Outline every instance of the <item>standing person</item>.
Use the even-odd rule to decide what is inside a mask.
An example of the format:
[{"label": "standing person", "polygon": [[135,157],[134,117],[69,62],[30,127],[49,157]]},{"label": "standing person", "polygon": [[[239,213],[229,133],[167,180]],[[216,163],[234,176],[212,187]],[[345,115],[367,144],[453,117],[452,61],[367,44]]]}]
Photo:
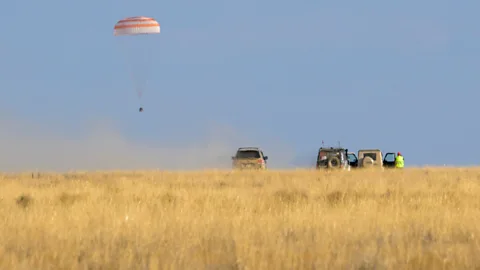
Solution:
[{"label": "standing person", "polygon": [[395,167],[398,168],[404,168],[404,157],[400,154],[402,153],[398,152],[396,157],[395,160]]}]

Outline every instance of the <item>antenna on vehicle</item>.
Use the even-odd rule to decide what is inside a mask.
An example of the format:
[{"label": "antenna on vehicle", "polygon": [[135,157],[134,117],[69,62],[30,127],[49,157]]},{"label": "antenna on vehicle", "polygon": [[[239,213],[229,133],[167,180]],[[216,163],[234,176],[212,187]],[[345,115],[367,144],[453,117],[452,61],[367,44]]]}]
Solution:
[{"label": "antenna on vehicle", "polygon": [[322,146],[324,146],[324,141],[322,139]]},{"label": "antenna on vehicle", "polygon": [[341,146],[340,141],[338,141],[338,146],[340,149]]}]

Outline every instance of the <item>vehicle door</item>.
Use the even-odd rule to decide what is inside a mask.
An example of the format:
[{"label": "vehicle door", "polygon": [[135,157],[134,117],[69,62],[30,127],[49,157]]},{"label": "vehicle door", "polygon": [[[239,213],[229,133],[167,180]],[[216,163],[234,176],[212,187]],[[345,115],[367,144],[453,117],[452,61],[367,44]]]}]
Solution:
[{"label": "vehicle door", "polygon": [[385,154],[383,162],[383,166],[389,168],[394,168],[395,166],[395,162],[396,154],[392,152],[389,152]]},{"label": "vehicle door", "polygon": [[349,163],[350,166],[353,167],[358,167],[358,159],[356,155],[354,155],[356,154],[355,153],[351,153],[351,152],[347,154],[347,159]]},{"label": "vehicle door", "polygon": [[267,164],[268,156],[265,156],[263,152],[264,151],[259,151],[261,152],[261,156],[263,157],[265,164]]}]

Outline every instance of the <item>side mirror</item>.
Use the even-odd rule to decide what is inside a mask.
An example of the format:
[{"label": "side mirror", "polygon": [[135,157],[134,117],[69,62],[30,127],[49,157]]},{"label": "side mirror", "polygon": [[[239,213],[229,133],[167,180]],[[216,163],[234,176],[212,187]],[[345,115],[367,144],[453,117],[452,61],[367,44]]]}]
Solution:
[{"label": "side mirror", "polygon": [[264,159],[265,161],[268,160],[268,156],[264,156]]}]

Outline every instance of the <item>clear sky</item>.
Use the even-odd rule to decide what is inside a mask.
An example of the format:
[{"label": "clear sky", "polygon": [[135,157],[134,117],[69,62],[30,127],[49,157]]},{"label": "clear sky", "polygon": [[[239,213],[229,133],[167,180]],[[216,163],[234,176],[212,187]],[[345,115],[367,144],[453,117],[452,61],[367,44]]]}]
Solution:
[{"label": "clear sky", "polygon": [[[164,1],[130,0],[38,1],[6,1],[0,10],[0,19],[3,25],[0,46],[0,122],[1,170],[37,169],[48,170],[73,169],[188,168],[228,166],[236,147],[258,145],[268,154],[271,167],[308,166],[314,164],[316,152],[322,141],[329,145],[341,144],[353,151],[363,148],[379,148],[386,152],[403,152],[407,165],[418,166],[429,164],[474,165],[478,163],[480,129],[474,107],[479,98],[480,77],[478,73],[480,37],[478,12],[480,1],[411,0],[397,1],[308,1],[259,0],[229,1],[220,0],[198,1],[188,0]],[[129,51],[138,60],[148,52],[147,65],[136,65],[134,69],[148,75],[148,84],[139,100],[128,69],[127,52],[118,38],[113,36],[113,26],[121,18],[140,15],[154,17],[161,23],[162,33],[149,39],[131,39],[138,47]],[[146,109],[142,114],[137,111],[141,104]]]}]

